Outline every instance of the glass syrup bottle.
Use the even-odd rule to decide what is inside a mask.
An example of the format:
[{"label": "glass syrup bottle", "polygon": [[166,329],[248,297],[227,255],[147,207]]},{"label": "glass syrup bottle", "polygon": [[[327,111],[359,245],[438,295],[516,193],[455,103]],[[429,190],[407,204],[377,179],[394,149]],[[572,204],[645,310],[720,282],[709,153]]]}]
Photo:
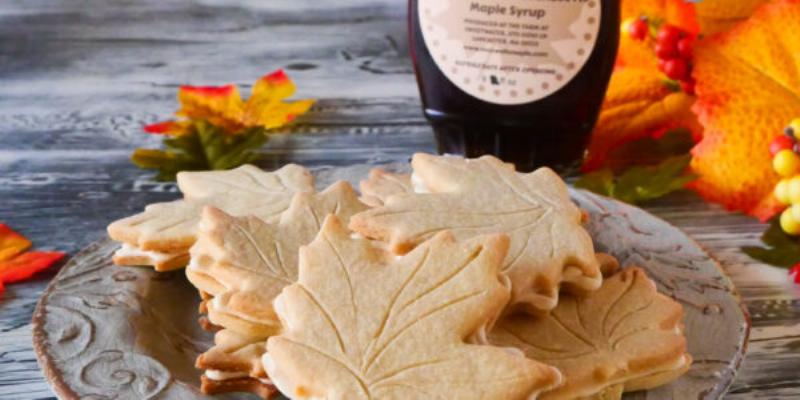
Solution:
[{"label": "glass syrup bottle", "polygon": [[434,129],[440,152],[474,157],[491,154],[516,165],[518,170],[529,171],[541,166],[549,166],[565,173],[580,165],[600,109],[615,61],[619,38],[619,0],[409,0],[409,32],[410,46],[425,114]]}]

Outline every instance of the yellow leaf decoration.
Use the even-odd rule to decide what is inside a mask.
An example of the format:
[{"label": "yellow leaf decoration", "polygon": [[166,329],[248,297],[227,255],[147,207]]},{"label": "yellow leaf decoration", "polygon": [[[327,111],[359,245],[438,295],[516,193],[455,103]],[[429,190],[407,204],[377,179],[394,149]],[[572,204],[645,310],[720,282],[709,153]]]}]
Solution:
[{"label": "yellow leaf decoration", "polygon": [[301,100],[293,102],[287,102],[283,100],[295,94],[296,86],[282,70],[268,75],[256,82],[252,95],[245,104],[241,116],[241,121],[246,127],[261,126],[267,129],[273,129],[284,125],[292,121],[299,116],[307,112],[314,102],[310,100]]},{"label": "yellow leaf decoration", "polygon": [[705,129],[704,138],[693,150],[692,168],[699,178],[695,185],[699,193],[708,200],[721,203],[730,209],[743,211],[761,217],[767,217],[771,211],[766,205],[772,203],[772,191],[779,178],[772,168],[769,146],[774,137],[781,134],[785,125],[800,114],[800,0],[783,0],[766,4],[747,21],[729,32],[717,36],[699,45],[696,50],[695,72],[698,99],[694,109]]},{"label": "yellow leaf decoration", "polygon": [[509,244],[503,235],[487,236],[459,244],[447,233],[439,234],[406,256],[395,259],[366,240],[352,237],[335,216],[328,216],[317,239],[301,250],[299,280],[285,289],[275,301],[275,307],[286,330],[280,335],[269,338],[264,363],[268,374],[282,392],[292,399],[507,399],[511,400],[534,399],[538,393],[560,383],[560,373],[555,369],[503,348],[469,343],[469,338],[479,337],[497,317],[508,299],[508,289],[501,281],[500,266]]},{"label": "yellow leaf decoration", "polygon": [[27,238],[16,232],[6,225],[0,223],[0,262],[8,260],[20,254],[30,248],[33,244]]},{"label": "yellow leaf decoration", "polygon": [[145,130],[150,133],[178,136],[192,132],[192,121],[204,120],[215,126],[223,129],[225,133],[234,135],[244,132],[249,128],[262,128],[268,130],[280,127],[292,121],[309,110],[314,100],[301,100],[290,102],[285,101],[295,93],[296,86],[283,71],[279,70],[263,77],[256,82],[249,99],[244,101],[237,87],[231,84],[223,86],[181,86],[177,97],[181,105],[176,115],[183,118],[176,121],[169,121],[146,126]]},{"label": "yellow leaf decoration", "polygon": [[227,85],[219,87],[193,86],[184,85],[179,88],[178,97],[181,107],[175,115],[191,120],[205,120],[216,126],[223,128],[226,132],[237,132],[242,128],[241,115],[244,103],[237,87],[233,85]]}]

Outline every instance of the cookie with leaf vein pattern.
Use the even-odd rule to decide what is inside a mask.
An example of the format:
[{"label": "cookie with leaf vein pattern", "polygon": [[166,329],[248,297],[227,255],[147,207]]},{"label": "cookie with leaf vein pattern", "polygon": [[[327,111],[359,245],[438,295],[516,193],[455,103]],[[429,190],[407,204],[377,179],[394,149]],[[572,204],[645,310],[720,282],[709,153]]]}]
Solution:
[{"label": "cookie with leaf vein pattern", "polygon": [[301,249],[299,281],[285,288],[274,304],[285,329],[281,334],[268,339],[264,365],[271,380],[284,394],[293,399],[399,399],[404,398],[505,399],[533,399],[538,392],[556,386],[562,378],[556,369],[526,358],[520,353],[479,343],[501,312],[509,298],[508,282],[500,270],[508,245],[508,237],[501,235],[476,237],[466,242],[457,242],[450,233],[439,233],[407,255],[396,257],[367,240],[353,237],[335,216],[330,216],[314,242]]},{"label": "cookie with leaf vein pattern", "polygon": [[308,243],[315,237],[325,217],[330,213],[346,220],[352,215],[366,209],[351,186],[345,182],[336,182],[321,193],[297,193],[278,223],[268,223],[253,217],[233,217],[217,209],[211,208],[204,210],[199,229],[197,243],[191,248],[192,262],[186,270],[187,277],[201,292],[208,294],[203,309],[210,324],[223,328],[216,333],[213,347],[198,357],[197,366],[204,370],[202,390],[208,394],[236,390],[263,395],[269,387],[260,359],[265,350],[266,338],[280,330],[280,324],[272,309],[272,301],[282,288],[296,280],[299,247]]},{"label": "cookie with leaf vein pattern", "polygon": [[685,373],[690,367],[692,358],[687,352],[682,322],[683,308],[679,303],[657,292],[656,286],[640,268],[629,268],[616,273],[605,281],[600,289],[582,298],[563,296],[559,304],[548,316],[538,317],[527,315],[503,316],[489,335],[491,344],[518,348],[531,358],[556,367],[564,374],[566,384],[542,395],[541,399],[570,399],[597,396],[604,398],[619,398],[622,392],[650,389],[671,382]]},{"label": "cookie with leaf vein pattern", "polygon": [[213,297],[207,304],[209,320],[214,324],[253,336],[265,338],[279,330],[280,325],[272,307],[272,302],[284,287],[297,280],[298,249],[311,242],[317,234],[325,217],[331,213],[346,221],[353,215],[368,208],[358,200],[358,195],[348,183],[340,180],[320,193],[299,193],[293,198],[290,206],[277,223],[269,223],[254,217],[233,217],[218,209],[212,208],[205,209],[200,223],[197,243],[191,249],[192,260],[186,271],[188,278],[197,288]]},{"label": "cookie with leaf vein pattern", "polygon": [[382,206],[388,198],[393,195],[413,192],[413,188],[410,174],[401,174],[389,172],[381,168],[375,168],[370,171],[368,178],[360,182],[360,189],[362,196],[362,202],[372,207]]},{"label": "cookie with leaf vein pattern", "polygon": [[412,159],[414,193],[395,194],[387,198],[384,205],[358,214],[351,219],[350,228],[364,236],[388,242],[392,251],[402,254],[442,231],[449,230],[459,239],[494,233],[507,233],[511,240],[510,250],[502,270],[510,277],[512,284],[511,312],[520,309],[533,313],[547,312],[556,306],[561,287],[578,295],[596,290],[602,282],[602,276],[591,238],[582,225],[582,212],[570,199],[566,184],[551,169],[543,168],[528,174],[515,172],[508,164],[490,156],[469,160],[458,157],[417,154]]},{"label": "cookie with leaf vein pattern", "polygon": [[196,362],[196,367],[205,371],[201,377],[201,392],[208,394],[218,394],[234,392],[247,392],[255,394],[264,399],[272,397],[277,391],[265,373],[261,361],[261,357],[265,351],[266,343],[264,339],[240,334],[228,329],[222,329],[215,334],[213,347],[199,356]]},{"label": "cookie with leaf vein pattern", "polygon": [[267,195],[271,194],[300,193],[314,192],[314,180],[310,172],[304,167],[294,164],[289,164],[273,172],[266,172],[252,165],[244,165],[235,169],[224,171],[180,172],[177,176],[177,184],[186,199],[204,198],[224,194],[235,195],[242,192]]},{"label": "cookie with leaf vein pattern", "polygon": [[186,198],[172,202],[151,204],[141,213],[111,223],[108,227],[109,236],[114,240],[122,243],[122,248],[114,255],[114,262],[119,265],[152,265],[159,271],[181,268],[188,262],[188,250],[195,241],[197,225],[203,207],[214,206],[234,215],[255,215],[266,220],[275,219],[288,207],[292,197],[296,192],[313,192],[313,179],[307,170],[296,165],[288,165],[274,172],[265,172],[255,167],[247,165],[230,171],[182,172],[178,174],[178,184]]}]

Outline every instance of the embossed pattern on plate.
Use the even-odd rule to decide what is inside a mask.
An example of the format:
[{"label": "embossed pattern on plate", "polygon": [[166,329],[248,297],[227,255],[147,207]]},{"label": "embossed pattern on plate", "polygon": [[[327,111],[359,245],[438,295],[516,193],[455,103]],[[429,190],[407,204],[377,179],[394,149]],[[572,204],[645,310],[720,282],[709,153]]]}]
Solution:
[{"label": "embossed pattern on plate", "polygon": [[[56,276],[40,300],[33,318],[35,346],[39,363],[57,395],[63,399],[111,398],[120,399],[227,399],[252,398],[248,395],[205,396],[198,391],[200,371],[194,368],[195,357],[209,346],[213,338],[196,324],[199,297],[180,271],[159,274],[145,268],[120,268],[112,265],[110,256],[117,247],[115,243],[105,240],[93,244],[75,256]],[[691,370],[677,382],[651,391],[628,394],[625,399],[720,399],[733,380],[744,356],[749,330],[749,320],[731,282],[718,265],[700,246],[680,230],[640,209],[578,190],[572,192],[573,198],[590,216],[588,227],[598,249],[614,255],[624,265],[638,265],[646,269],[661,291],[680,301],[686,309],[685,323],[689,349],[695,360]],[[355,182],[365,176],[369,167],[360,165],[346,168],[322,168],[314,172],[321,187],[339,178]]]}]

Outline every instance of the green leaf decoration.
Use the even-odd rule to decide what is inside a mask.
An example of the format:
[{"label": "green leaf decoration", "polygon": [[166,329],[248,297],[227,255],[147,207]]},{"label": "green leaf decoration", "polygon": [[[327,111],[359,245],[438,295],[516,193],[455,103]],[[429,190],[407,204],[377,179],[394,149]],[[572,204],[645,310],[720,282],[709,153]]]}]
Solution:
[{"label": "green leaf decoration", "polygon": [[779,218],[773,218],[768,228],[760,238],[766,247],[761,247],[753,246],[743,247],[742,251],[754,259],[777,267],[790,268],[800,262],[800,240],[785,233],[780,226]]},{"label": "green leaf decoration", "polygon": [[136,149],[131,159],[134,164],[141,168],[157,170],[156,179],[160,181],[174,181],[178,172],[183,171],[216,170],[225,170],[234,168],[257,160],[259,156],[255,151],[265,143],[268,138],[263,128],[250,128],[234,135],[227,134],[224,130],[205,121],[199,121],[194,123],[190,133],[175,137],[168,138],[163,141],[165,148],[161,150],[153,149]]},{"label": "green leaf decoration", "polygon": [[610,168],[616,173],[622,172],[634,165],[656,165],[671,157],[689,154],[690,150],[694,147],[696,143],[691,132],[685,129],[673,129],[658,138],[648,137],[632,141],[621,145],[610,151],[604,166]]},{"label": "green leaf decoration", "polygon": [[691,159],[689,155],[683,155],[668,158],[656,166],[636,166],[630,168],[618,176],[609,168],[590,173],[583,176],[575,182],[575,186],[631,204],[638,204],[659,198],[675,191],[683,189],[686,185],[697,178],[693,175],[685,173]]}]

